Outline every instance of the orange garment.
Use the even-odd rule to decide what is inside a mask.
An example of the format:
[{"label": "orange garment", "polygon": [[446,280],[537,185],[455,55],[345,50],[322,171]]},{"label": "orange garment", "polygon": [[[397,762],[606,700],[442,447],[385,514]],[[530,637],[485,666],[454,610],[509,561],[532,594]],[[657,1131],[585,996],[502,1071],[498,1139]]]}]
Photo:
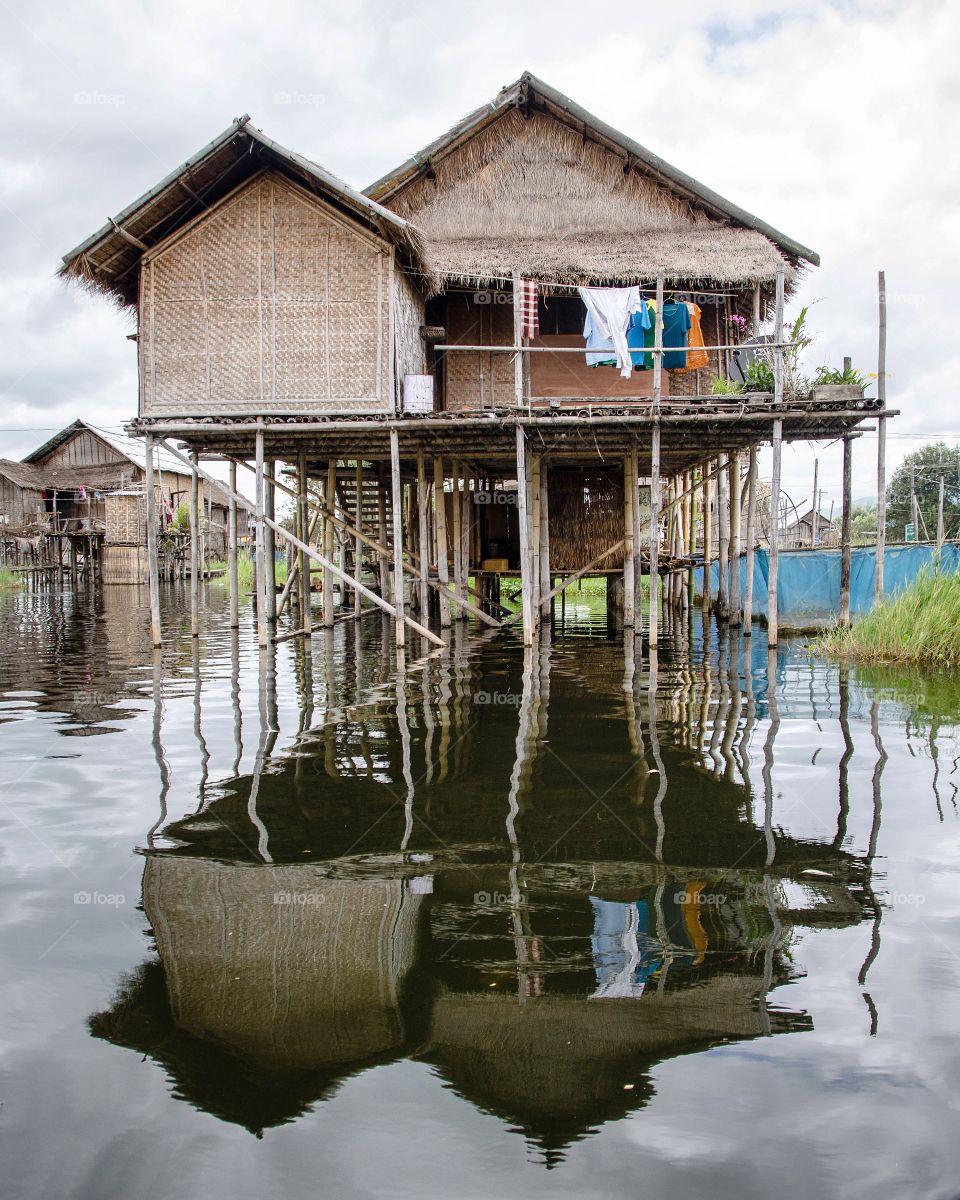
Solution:
[{"label": "orange garment", "polygon": [[691,327],[688,333],[686,367],[680,369],[689,371],[707,366],[709,361],[708,353],[702,349],[698,350],[694,348],[705,346],[701,325],[701,309],[696,303],[686,302],[691,320]]}]

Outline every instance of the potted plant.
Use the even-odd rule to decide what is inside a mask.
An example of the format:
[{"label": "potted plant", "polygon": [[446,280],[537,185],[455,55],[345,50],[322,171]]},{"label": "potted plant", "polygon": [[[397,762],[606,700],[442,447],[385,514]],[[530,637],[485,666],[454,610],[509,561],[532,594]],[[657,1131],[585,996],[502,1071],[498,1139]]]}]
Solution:
[{"label": "potted plant", "polygon": [[812,382],[812,397],[815,402],[826,403],[834,403],[846,401],[858,401],[862,399],[867,382],[864,376],[852,366],[839,370],[822,365],[816,372]]}]

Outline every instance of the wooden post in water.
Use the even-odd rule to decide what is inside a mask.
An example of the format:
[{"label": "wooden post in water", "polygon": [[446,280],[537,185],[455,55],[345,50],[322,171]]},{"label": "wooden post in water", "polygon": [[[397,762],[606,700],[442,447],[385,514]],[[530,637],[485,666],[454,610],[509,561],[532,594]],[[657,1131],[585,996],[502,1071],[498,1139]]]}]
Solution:
[{"label": "wooden post in water", "polygon": [[196,450],[191,450],[190,456],[192,465],[189,507],[191,579],[191,635],[196,638],[199,634],[200,555],[199,512],[199,479],[197,471],[198,454]]},{"label": "wooden post in water", "polygon": [[841,534],[840,610],[839,621],[841,627],[848,628],[851,620],[850,597],[852,555],[852,439],[846,436],[843,440],[843,500]]},{"label": "wooden post in water", "polygon": [[539,619],[540,605],[540,558],[541,536],[540,455],[531,453],[528,457],[528,468],[530,475],[529,508],[531,527],[530,547],[531,551],[531,574],[533,589],[532,601],[535,625]]},{"label": "wooden post in water", "polygon": [[633,473],[633,455],[632,451],[624,457],[624,548],[623,587],[624,603],[623,622],[625,628],[633,628],[635,620],[635,583],[633,489],[631,477]]},{"label": "wooden post in water", "polygon": [[[776,417],[772,425],[772,444],[773,456],[770,505],[769,534],[770,538],[768,580],[768,649],[774,649],[778,642],[778,601],[777,592],[778,576],[779,520],[782,443],[782,418]],[[776,286],[776,297],[774,365],[774,407],[779,409],[783,398],[784,359],[782,346],[784,330],[784,268],[781,264],[777,269]]]},{"label": "wooden post in water", "polygon": [[254,588],[257,610],[258,643],[261,649],[266,649],[269,643],[264,581],[265,577],[266,546],[264,518],[265,514],[264,447],[264,431],[258,428],[255,435],[255,555]]},{"label": "wooden post in water", "polygon": [[419,597],[420,619],[425,623],[428,618],[429,593],[430,543],[428,528],[428,510],[430,495],[426,476],[424,451],[421,446],[417,451],[417,497],[418,537],[420,573],[419,588]]},{"label": "wooden post in water", "polygon": [[877,499],[877,521],[875,571],[875,601],[881,600],[884,592],[884,558],[886,538],[886,470],[885,466],[886,452],[886,326],[887,322],[885,272],[880,270],[878,278],[879,306],[879,333],[877,387],[880,410],[878,418]]},{"label": "wooden post in water", "polygon": [[729,540],[730,536],[729,477],[727,456],[722,454],[718,457],[717,482],[717,499],[719,531],[719,573],[717,607],[717,619],[724,622],[729,619]]},{"label": "wooden post in water", "polygon": [[[461,577],[460,596],[465,599],[470,591],[469,578],[471,562],[473,511],[472,493],[470,486],[471,475],[464,465],[463,476],[463,493],[461,507]],[[461,620],[467,620],[466,610],[458,606],[458,614]]]},{"label": "wooden post in water", "polygon": [[[357,459],[355,466],[355,524],[358,530],[362,528],[363,520],[363,464],[361,459]],[[354,567],[353,576],[361,582],[362,568],[363,544],[360,536],[356,534],[354,542]],[[361,615],[361,592],[354,588],[354,619],[359,619]]]},{"label": "wooden post in water", "polygon": [[[655,421],[652,427],[651,447],[650,518],[649,547],[649,609],[648,626],[649,632],[648,643],[651,650],[655,650],[658,642],[659,572],[660,463],[660,421]],[[662,297],[662,278],[658,282],[658,295]],[[658,309],[658,323],[660,319],[661,305]],[[662,342],[662,326],[659,334]]]},{"label": "wooden post in water", "polygon": [[539,460],[540,468],[540,481],[539,578],[540,617],[549,623],[551,612],[551,601],[547,598],[552,586],[550,555],[549,511],[549,465],[541,456]]},{"label": "wooden post in water", "polygon": [[[227,557],[228,563],[228,577],[230,592],[230,629],[239,628],[239,592],[238,547],[239,534],[238,527],[238,510],[235,498],[232,494],[229,500],[228,515]],[[235,460],[231,460],[229,467],[229,485],[231,493],[237,493],[237,465]]]},{"label": "wooden post in water", "polygon": [[[268,524],[265,530],[265,572],[266,594],[266,615],[269,623],[275,624],[277,615],[276,574],[276,534]],[[276,470],[275,460],[270,459],[265,465],[265,515],[271,521],[275,520]]]},{"label": "wooden post in water", "polygon": [[703,494],[703,557],[704,561],[703,572],[702,610],[705,617],[711,608],[713,537],[712,539],[713,492],[713,459],[704,463],[702,488]]},{"label": "wooden post in water", "polygon": [[[303,633],[309,637],[312,633],[312,596],[310,576],[312,563],[303,548],[297,548],[299,585],[301,601],[301,625]],[[311,542],[309,514],[308,472],[306,453],[302,451],[298,453],[297,474],[297,503],[299,514],[300,539],[305,545]]]},{"label": "wooden post in water", "polygon": [[443,461],[442,456],[435,456],[433,461],[434,475],[434,495],[436,550],[438,571],[438,580],[441,586],[439,597],[439,612],[441,628],[449,628],[451,624],[450,603],[448,596],[449,586],[449,570]]},{"label": "wooden post in water", "polygon": [[[697,513],[695,475],[695,471],[691,469],[685,477],[685,485],[687,492],[687,538],[686,551],[688,558],[692,559],[696,552],[696,529]],[[694,570],[691,565],[687,571],[685,608],[690,612],[694,606]]]},{"label": "wooden post in water", "polygon": [[151,436],[147,435],[145,441],[146,532],[152,645],[156,648],[161,646],[158,543],[157,534],[157,512],[154,475],[154,442]]},{"label": "wooden post in water", "polygon": [[[335,620],[335,601],[333,583],[333,572],[326,566],[323,571],[323,625],[328,628],[333,627]],[[324,495],[325,505],[329,512],[334,513],[337,505],[336,492],[336,459],[330,459],[327,466],[326,485]],[[329,518],[325,518],[323,527],[324,535],[324,556],[329,561],[333,561],[335,549],[334,543],[335,525]]]},{"label": "wooden post in water", "polygon": [[739,626],[742,620],[740,575],[742,494],[740,453],[736,450],[729,458],[730,537],[729,555],[730,561],[729,618],[731,626]]},{"label": "wooden post in water", "polygon": [[744,636],[752,635],[753,601],[755,557],[757,502],[757,447],[751,444],[749,454],[748,487],[748,508],[747,515],[745,581],[743,613]]},{"label": "wooden post in water", "polygon": [[[460,481],[460,468],[458,460],[454,459],[452,463],[452,495],[451,516],[453,545],[452,549],[453,583],[454,594],[459,598],[464,598],[461,589],[463,547],[462,540],[461,500]],[[462,609],[456,604],[455,620],[459,620]]]},{"label": "wooden post in water", "polygon": [[[377,536],[381,546],[386,546],[388,541],[388,532],[386,512],[386,477],[384,465],[380,463],[377,469]],[[381,597],[386,601],[390,596],[390,559],[383,552],[378,552],[378,567]]]},{"label": "wooden post in water", "polygon": [[396,644],[398,649],[403,650],[405,644],[403,616],[404,612],[402,491],[400,469],[399,446],[398,433],[396,429],[390,429],[391,468],[391,492],[394,564],[394,594],[397,617],[395,625]]},{"label": "wooden post in water", "polygon": [[516,428],[516,461],[518,510],[520,547],[521,598],[524,646],[532,645],[534,632],[532,567],[530,515],[528,509],[528,472],[526,440],[523,427],[518,424]]}]

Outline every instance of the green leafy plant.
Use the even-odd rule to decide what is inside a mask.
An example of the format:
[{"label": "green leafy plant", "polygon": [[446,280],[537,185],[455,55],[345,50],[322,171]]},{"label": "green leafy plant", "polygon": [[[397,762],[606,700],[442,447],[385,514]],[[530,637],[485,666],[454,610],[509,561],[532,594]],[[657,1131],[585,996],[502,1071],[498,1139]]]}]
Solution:
[{"label": "green leafy plant", "polygon": [[860,371],[852,367],[839,370],[823,365],[817,369],[813,379],[813,386],[842,385],[854,385],[862,389],[867,386],[867,380]]},{"label": "green leafy plant", "polygon": [[747,391],[774,392],[774,371],[772,365],[765,357],[757,356],[749,362],[745,372],[746,382]]},{"label": "green leafy plant", "polygon": [[742,395],[745,389],[742,385],[716,375],[712,377],[711,388],[711,394],[720,396],[727,395]]}]

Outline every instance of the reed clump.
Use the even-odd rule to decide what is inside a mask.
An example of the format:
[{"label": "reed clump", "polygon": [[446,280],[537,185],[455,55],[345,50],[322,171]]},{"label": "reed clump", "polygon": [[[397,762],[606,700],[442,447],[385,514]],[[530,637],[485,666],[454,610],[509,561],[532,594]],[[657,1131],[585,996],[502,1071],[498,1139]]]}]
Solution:
[{"label": "reed clump", "polygon": [[955,667],[960,665],[960,575],[923,572],[909,588],[892,598],[883,601],[849,628],[830,631],[819,639],[816,648],[825,654],[862,661],[920,664]]}]

